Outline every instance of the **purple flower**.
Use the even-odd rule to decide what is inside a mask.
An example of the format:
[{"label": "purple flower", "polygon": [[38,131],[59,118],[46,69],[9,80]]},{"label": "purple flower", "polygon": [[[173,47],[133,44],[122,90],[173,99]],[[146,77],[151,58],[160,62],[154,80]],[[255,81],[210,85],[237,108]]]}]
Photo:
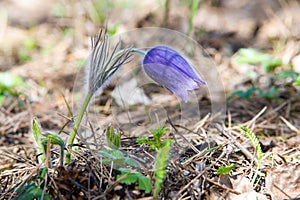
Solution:
[{"label": "purple flower", "polygon": [[180,97],[186,102],[188,101],[188,92],[193,90],[198,89],[201,84],[206,84],[195,71],[189,63],[176,51],[166,46],[157,46],[150,49],[146,54],[143,59],[142,64],[144,70],[147,75],[157,83],[168,89],[170,91]]}]

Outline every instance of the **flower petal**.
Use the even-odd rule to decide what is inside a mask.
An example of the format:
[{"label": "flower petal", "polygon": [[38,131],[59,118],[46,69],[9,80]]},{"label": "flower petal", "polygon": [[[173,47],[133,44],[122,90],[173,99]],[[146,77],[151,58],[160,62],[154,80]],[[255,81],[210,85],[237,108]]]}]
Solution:
[{"label": "flower petal", "polygon": [[188,90],[193,90],[199,88],[198,84],[193,80],[188,77],[180,71],[178,69],[159,64],[153,63],[149,64],[147,64],[143,65],[144,70],[147,75],[157,83],[168,89],[170,91],[180,97],[186,102],[188,101]]},{"label": "flower petal", "polygon": [[166,46],[157,46],[152,48],[151,48],[147,53],[145,57],[144,56],[143,64],[152,63],[158,63],[167,66],[171,67],[176,68],[199,84],[206,84],[206,82],[200,78],[200,77],[186,60],[186,59],[181,56],[178,52]]},{"label": "flower petal", "polygon": [[156,46],[148,51],[145,56],[143,60],[142,66],[146,74],[156,82],[166,88],[173,93],[180,97],[186,102],[188,101],[188,91],[198,89],[201,84],[206,84],[206,82],[200,78],[200,77],[188,63],[179,53],[172,49],[166,46]]}]

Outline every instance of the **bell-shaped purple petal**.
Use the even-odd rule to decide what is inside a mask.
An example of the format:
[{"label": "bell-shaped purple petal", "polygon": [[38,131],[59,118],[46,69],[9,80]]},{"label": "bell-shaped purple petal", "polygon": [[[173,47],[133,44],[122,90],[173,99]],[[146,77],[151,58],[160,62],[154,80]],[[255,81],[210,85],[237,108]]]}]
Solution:
[{"label": "bell-shaped purple petal", "polygon": [[186,60],[179,53],[172,49],[166,46],[157,46],[150,49],[146,54],[143,60],[143,68],[146,74],[156,82],[169,90],[175,94],[180,97],[186,102],[188,101],[188,91],[198,89],[201,84],[206,84],[206,82],[200,78],[200,77]]}]

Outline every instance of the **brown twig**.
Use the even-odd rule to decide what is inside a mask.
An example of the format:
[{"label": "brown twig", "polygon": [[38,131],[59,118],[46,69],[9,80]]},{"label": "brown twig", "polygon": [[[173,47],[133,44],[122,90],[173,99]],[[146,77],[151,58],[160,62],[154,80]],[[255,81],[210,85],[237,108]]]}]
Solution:
[{"label": "brown twig", "polygon": [[221,132],[224,136],[232,141],[235,146],[241,150],[246,157],[250,160],[254,160],[254,161],[257,166],[258,162],[257,159],[245,148],[230,134],[218,124],[215,125],[215,126],[219,132]]},{"label": "brown twig", "polygon": [[234,194],[238,195],[241,194],[241,193],[237,191],[227,187],[216,182],[211,179],[207,178],[206,179],[207,181],[217,186],[222,189]]}]

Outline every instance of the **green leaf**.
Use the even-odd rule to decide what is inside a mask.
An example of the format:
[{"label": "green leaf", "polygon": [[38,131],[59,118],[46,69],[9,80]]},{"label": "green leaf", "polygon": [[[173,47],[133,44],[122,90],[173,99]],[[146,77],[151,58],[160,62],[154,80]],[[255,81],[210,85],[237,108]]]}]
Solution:
[{"label": "green leaf", "polygon": [[126,175],[126,177],[122,180],[119,182],[121,183],[129,185],[134,184],[137,182],[140,189],[145,191],[145,193],[150,193],[152,189],[152,187],[151,183],[150,178],[147,177],[138,172],[134,171],[130,171],[132,170],[125,168],[121,168],[118,170],[122,173],[118,175],[117,174],[117,179],[119,179]]},{"label": "green leaf", "polygon": [[237,97],[248,99],[253,95],[255,91],[259,91],[261,89],[257,87],[252,87],[244,91],[242,90],[238,90],[231,93],[228,99],[230,99],[234,97],[235,96],[239,96]]},{"label": "green leaf", "polygon": [[157,147],[155,141],[147,137],[143,137],[145,138],[137,138],[136,142],[139,144],[149,145],[149,150],[157,150]]},{"label": "green leaf", "polygon": [[129,185],[136,183],[137,179],[138,181],[137,172],[131,172],[129,169],[125,168],[121,168],[119,169],[121,173],[122,174],[117,175],[117,179],[119,179],[125,175],[127,176],[122,180],[119,182],[121,183]]},{"label": "green leaf", "polygon": [[240,127],[245,133],[245,134],[251,141],[256,150],[257,166],[257,170],[255,170],[255,174],[253,176],[252,180],[251,182],[253,186],[255,182],[260,170],[263,157],[263,153],[261,147],[261,146],[258,139],[254,133],[250,131],[247,127],[241,126]]},{"label": "green leaf", "polygon": [[115,35],[117,31],[118,27],[118,24],[113,24],[110,28],[109,26],[108,33],[111,37]]},{"label": "green leaf", "polygon": [[121,133],[120,132],[116,132],[112,127],[108,127],[106,130],[106,138],[108,146],[113,149],[118,149],[120,146]]},{"label": "green leaf", "polygon": [[155,182],[154,198],[158,198],[159,193],[161,189],[164,179],[167,173],[167,168],[169,157],[169,153],[172,141],[173,140],[167,139],[164,143],[163,147],[160,149],[155,160],[156,161],[154,170]]},{"label": "green leaf", "polygon": [[166,126],[161,126],[161,127],[154,129],[151,130],[152,133],[154,137],[158,137],[159,138],[163,135],[168,131],[169,131],[169,128],[165,127]]},{"label": "green leaf", "polygon": [[108,164],[112,162],[114,162],[114,167],[118,168],[125,165],[125,157],[122,151],[113,149],[104,149],[99,151],[100,154],[106,157],[106,160],[105,158],[103,159],[102,160],[103,163]]},{"label": "green leaf", "polygon": [[298,76],[296,80],[296,81],[293,82],[293,86],[299,86],[300,84],[300,76]]},{"label": "green leaf", "polygon": [[18,200],[31,200],[35,199],[39,200],[43,199],[44,200],[51,200],[51,196],[46,192],[45,192],[40,188],[38,187],[34,184],[29,184],[31,185],[26,185],[21,188],[20,191],[20,192],[17,197]]},{"label": "green leaf", "polygon": [[20,76],[15,75],[11,73],[5,72],[0,72],[0,106],[2,106],[6,97],[9,95],[16,96],[18,96],[19,93],[16,90],[17,87],[23,87],[27,86]]},{"label": "green leaf", "polygon": [[150,193],[152,189],[152,187],[151,183],[150,178],[147,177],[141,174],[138,177],[138,182],[139,188],[145,191],[145,193]]},{"label": "green leaf", "polygon": [[126,157],[125,158],[125,164],[126,164],[132,167],[139,168],[140,168],[139,164],[135,161],[130,158]]},{"label": "green leaf", "polygon": [[153,135],[157,149],[160,149],[161,147],[161,139],[162,135],[164,135],[169,129],[164,126],[160,127],[156,129],[154,129],[151,131]]},{"label": "green leaf", "polygon": [[243,63],[250,64],[261,64],[262,68],[266,71],[264,72],[270,72],[274,71],[275,68],[281,65],[282,65],[282,61],[280,59],[276,59],[267,54],[263,53],[251,48],[241,48],[239,51],[239,55],[235,60],[236,63],[243,64]]},{"label": "green leaf", "polygon": [[261,63],[261,65],[265,72],[270,73],[268,72],[272,72],[276,69],[275,68],[282,65],[282,61],[278,59],[270,58],[270,59],[265,61]]},{"label": "green leaf", "polygon": [[149,137],[139,138],[136,140],[138,144],[144,144],[149,145],[149,150],[154,150],[158,151],[161,148],[162,144],[161,138],[169,129],[164,126],[154,129],[151,130],[151,131],[153,135],[153,139],[147,138]]},{"label": "green leaf", "polygon": [[138,144],[145,144],[149,145],[153,144],[153,141],[147,137],[142,137],[144,138],[137,138],[136,141]]},{"label": "green leaf", "polygon": [[15,75],[11,73],[5,72],[1,72],[0,75],[0,91],[4,92],[3,91],[3,88],[13,88],[23,86],[27,86],[26,84],[20,76]]},{"label": "green leaf", "polygon": [[61,136],[55,133],[51,132],[45,132],[47,133],[43,133],[41,134],[49,140],[50,139],[51,139],[51,143],[54,144],[58,145],[63,148],[64,148],[64,144],[65,145],[63,140],[62,140]]},{"label": "green leaf", "polygon": [[48,171],[47,167],[43,167],[40,174],[40,178],[43,179],[44,179],[47,174],[47,169]]},{"label": "green leaf", "polygon": [[112,160],[115,160],[124,159],[124,155],[123,152],[119,151],[121,150],[107,149],[103,149],[105,150],[100,150],[99,153],[104,156]]},{"label": "green leaf", "polygon": [[261,146],[258,139],[254,133],[250,131],[247,127],[241,126],[239,127],[244,131],[246,136],[250,139],[256,150],[256,157],[259,163],[261,161],[263,157],[263,153],[261,147]]},{"label": "green leaf", "polygon": [[41,141],[41,131],[39,123],[36,119],[33,119],[32,122],[32,127],[31,127],[34,137],[35,141],[37,144],[37,153],[42,155],[39,156],[39,159],[42,163],[45,159],[45,154],[43,145]]},{"label": "green leaf", "polygon": [[262,53],[252,48],[242,48],[237,52],[239,52],[239,56],[235,59],[236,62],[240,64],[259,64],[266,61],[270,59],[270,56],[267,54]]},{"label": "green leaf", "polygon": [[280,92],[280,88],[279,88],[275,86],[271,86],[267,92],[260,91],[258,95],[258,97],[263,98],[267,98],[272,99],[277,98]]},{"label": "green leaf", "polygon": [[214,173],[219,175],[222,174],[227,174],[238,165],[236,164],[231,163],[230,165],[226,166],[220,166],[218,170],[216,170],[218,171]]},{"label": "green leaf", "polygon": [[275,74],[275,77],[283,79],[291,78],[292,80],[296,80],[299,75],[298,73],[293,70],[284,70],[286,71],[281,71]]}]

